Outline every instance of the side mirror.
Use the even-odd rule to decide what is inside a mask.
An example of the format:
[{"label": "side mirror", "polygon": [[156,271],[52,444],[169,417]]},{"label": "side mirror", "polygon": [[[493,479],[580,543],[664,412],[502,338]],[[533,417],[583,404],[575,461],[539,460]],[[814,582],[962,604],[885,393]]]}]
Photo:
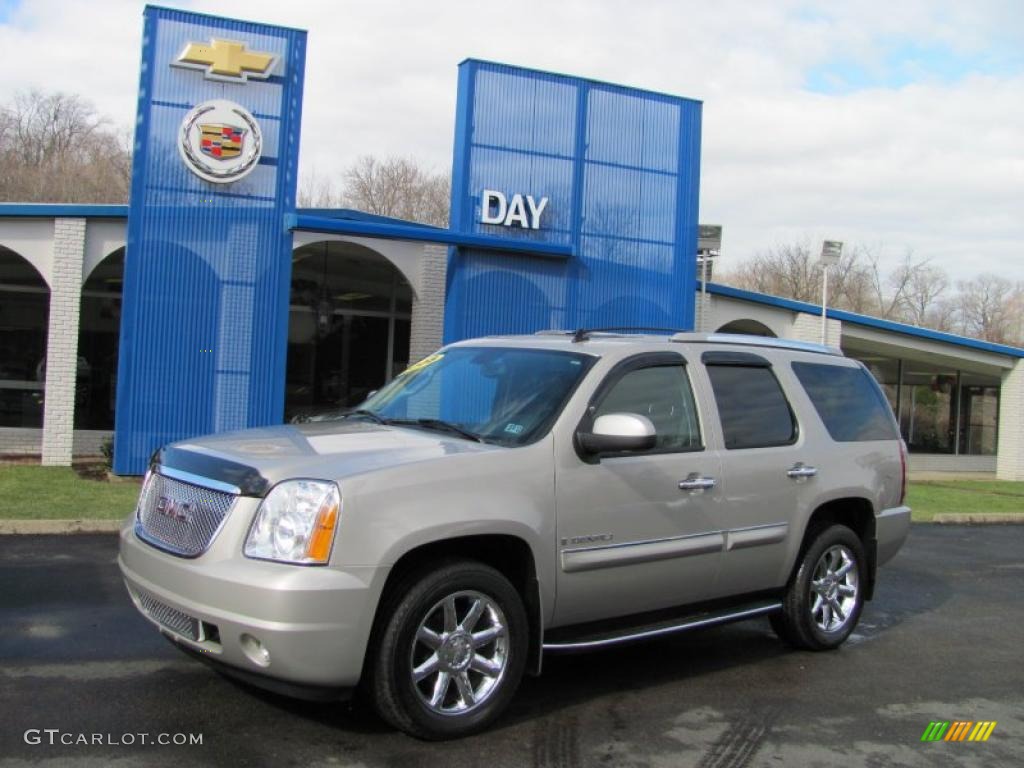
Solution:
[{"label": "side mirror", "polygon": [[612,413],[600,416],[596,419],[590,432],[578,432],[577,437],[580,447],[588,453],[593,454],[652,449],[656,443],[656,431],[654,425],[646,416],[630,413]]}]

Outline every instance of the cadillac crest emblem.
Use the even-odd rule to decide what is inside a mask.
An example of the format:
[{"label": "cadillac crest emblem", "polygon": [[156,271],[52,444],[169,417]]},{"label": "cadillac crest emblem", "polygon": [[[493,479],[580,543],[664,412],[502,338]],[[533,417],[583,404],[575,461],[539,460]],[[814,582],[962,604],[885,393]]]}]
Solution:
[{"label": "cadillac crest emblem", "polygon": [[179,151],[188,169],[204,180],[215,183],[228,183],[237,181],[249,174],[256,166],[262,153],[262,135],[259,125],[253,116],[242,106],[229,100],[218,99],[200,103],[187,114],[181,125]]}]

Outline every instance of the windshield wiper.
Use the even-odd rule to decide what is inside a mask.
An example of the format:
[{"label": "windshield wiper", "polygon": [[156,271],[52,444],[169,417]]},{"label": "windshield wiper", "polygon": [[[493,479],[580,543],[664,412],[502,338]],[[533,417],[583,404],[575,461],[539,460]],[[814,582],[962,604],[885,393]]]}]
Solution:
[{"label": "windshield wiper", "polygon": [[481,436],[471,431],[465,429],[453,423],[438,419],[428,418],[421,418],[417,419],[390,419],[386,423],[394,425],[400,425],[417,426],[452,433],[472,441],[482,443],[486,442]]},{"label": "windshield wiper", "polygon": [[368,409],[357,409],[347,412],[342,418],[346,419],[352,417],[365,417],[378,424],[386,424],[390,423],[389,420],[383,418]]}]

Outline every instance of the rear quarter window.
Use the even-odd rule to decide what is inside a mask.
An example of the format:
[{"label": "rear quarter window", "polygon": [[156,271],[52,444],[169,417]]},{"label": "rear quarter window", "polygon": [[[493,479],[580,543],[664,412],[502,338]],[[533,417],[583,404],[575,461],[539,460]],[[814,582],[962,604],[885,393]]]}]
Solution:
[{"label": "rear quarter window", "polygon": [[898,435],[890,407],[870,373],[861,367],[853,367],[801,362],[792,362],[792,369],[807,393],[831,437],[838,442],[848,442],[896,439]]}]

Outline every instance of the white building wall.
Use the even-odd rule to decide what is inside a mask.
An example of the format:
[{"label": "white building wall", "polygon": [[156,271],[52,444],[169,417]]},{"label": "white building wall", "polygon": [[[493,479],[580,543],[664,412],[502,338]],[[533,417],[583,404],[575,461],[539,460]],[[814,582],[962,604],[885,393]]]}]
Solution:
[{"label": "white building wall", "polygon": [[[813,315],[802,312],[796,312],[793,316],[788,337],[794,339],[806,342],[822,343],[822,324],[820,315]],[[828,317],[827,324],[826,343],[832,346],[840,346],[842,330],[842,322]]]},{"label": "white building wall", "polygon": [[1014,367],[1002,375],[999,409],[999,420],[996,473],[999,480],[1024,481],[1024,359],[1018,359]]},{"label": "white building wall", "polygon": [[434,353],[442,344],[443,332],[448,247],[443,245],[425,244],[423,248],[420,264],[420,285],[413,298],[409,358],[411,363]]},{"label": "white building wall", "polygon": [[42,465],[67,465],[71,463],[73,447],[73,430],[82,273],[85,250],[86,222],[85,218],[58,218],[54,220],[53,261],[49,315],[42,448]]},{"label": "white building wall", "polygon": [[0,218],[0,245],[12,250],[26,260],[36,269],[47,284],[52,286],[52,278],[54,255],[53,243],[54,237],[54,220],[47,218]]}]

